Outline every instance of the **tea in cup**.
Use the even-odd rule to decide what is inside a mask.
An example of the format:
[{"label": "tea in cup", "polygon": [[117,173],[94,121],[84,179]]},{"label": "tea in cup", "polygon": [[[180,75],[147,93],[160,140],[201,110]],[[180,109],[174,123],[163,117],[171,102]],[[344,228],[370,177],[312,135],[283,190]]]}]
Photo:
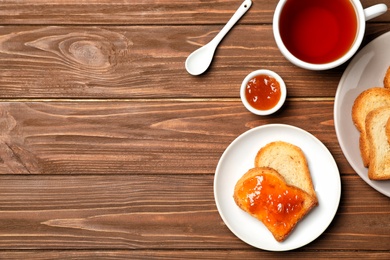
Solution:
[{"label": "tea in cup", "polygon": [[282,53],[289,61],[298,66],[306,69],[315,70],[324,70],[336,67],[344,63],[356,53],[363,39],[365,29],[366,21],[382,14],[388,10],[386,4],[378,4],[365,9],[364,10],[359,0],[280,0],[276,8],[273,20],[273,32],[277,45]]}]

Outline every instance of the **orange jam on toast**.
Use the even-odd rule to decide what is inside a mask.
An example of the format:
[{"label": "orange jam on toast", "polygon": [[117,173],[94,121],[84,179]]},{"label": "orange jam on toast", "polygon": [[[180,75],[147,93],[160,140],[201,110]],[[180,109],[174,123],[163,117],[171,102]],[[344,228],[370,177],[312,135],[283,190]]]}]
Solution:
[{"label": "orange jam on toast", "polygon": [[284,233],[291,229],[302,216],[304,209],[305,192],[295,187],[288,186],[282,179],[270,174],[264,174],[252,177],[244,181],[237,194],[239,198],[245,205],[243,205],[248,211],[251,214],[255,216],[265,224],[274,228],[277,233]]}]

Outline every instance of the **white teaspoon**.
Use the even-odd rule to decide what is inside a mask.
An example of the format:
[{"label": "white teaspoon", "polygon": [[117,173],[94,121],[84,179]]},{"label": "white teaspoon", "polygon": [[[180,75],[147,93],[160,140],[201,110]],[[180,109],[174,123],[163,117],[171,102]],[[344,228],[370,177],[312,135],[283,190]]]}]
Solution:
[{"label": "white teaspoon", "polygon": [[252,4],[252,0],[245,0],[230,19],[227,23],[217,35],[207,44],[200,48],[196,50],[188,56],[185,63],[185,67],[188,73],[195,76],[201,74],[206,71],[209,66],[210,65],[214,55],[214,53],[218,45],[223,38],[230,30],[241,17],[245,14]]}]

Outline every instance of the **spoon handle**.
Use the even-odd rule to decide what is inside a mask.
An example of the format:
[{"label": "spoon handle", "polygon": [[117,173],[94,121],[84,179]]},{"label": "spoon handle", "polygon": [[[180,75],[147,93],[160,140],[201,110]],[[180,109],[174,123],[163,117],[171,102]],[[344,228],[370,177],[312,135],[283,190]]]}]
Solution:
[{"label": "spoon handle", "polygon": [[235,24],[249,9],[252,4],[252,1],[250,0],[245,0],[240,6],[230,19],[222,29],[215,37],[212,41],[213,44],[218,45],[219,43],[223,38]]}]

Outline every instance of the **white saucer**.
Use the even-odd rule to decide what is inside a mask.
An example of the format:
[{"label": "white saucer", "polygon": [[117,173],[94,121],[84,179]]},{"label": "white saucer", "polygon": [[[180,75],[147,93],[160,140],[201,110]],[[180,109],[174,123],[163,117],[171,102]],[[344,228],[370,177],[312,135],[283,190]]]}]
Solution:
[{"label": "white saucer", "polygon": [[[341,185],[339,172],[333,157],[325,146],[315,137],[309,133],[299,128],[288,125],[272,124],[258,127],[245,132],[233,141],[227,148],[221,157],[216,169],[214,184],[214,194],[217,207],[220,214],[227,227],[239,238],[250,245],[262,249],[272,251],[283,251],[295,249],[310,243],[323,233],[332,221],[338,208],[341,192]],[[270,142],[279,140],[288,142],[300,147],[306,156],[319,202],[318,206],[311,211],[296,227],[287,239],[283,242],[277,242],[265,226],[259,221],[240,209],[233,200],[234,187],[239,178],[249,169],[254,167],[254,159],[259,149]]]}]

